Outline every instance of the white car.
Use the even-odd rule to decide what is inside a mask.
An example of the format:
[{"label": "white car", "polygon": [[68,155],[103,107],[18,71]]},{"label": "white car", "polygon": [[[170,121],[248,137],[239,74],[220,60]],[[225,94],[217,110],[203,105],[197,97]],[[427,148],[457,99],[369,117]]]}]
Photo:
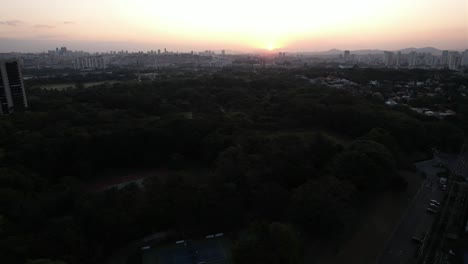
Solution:
[{"label": "white car", "polygon": [[423,241],[423,240],[415,236],[414,237],[413,235],[412,240],[418,243],[422,243]]}]

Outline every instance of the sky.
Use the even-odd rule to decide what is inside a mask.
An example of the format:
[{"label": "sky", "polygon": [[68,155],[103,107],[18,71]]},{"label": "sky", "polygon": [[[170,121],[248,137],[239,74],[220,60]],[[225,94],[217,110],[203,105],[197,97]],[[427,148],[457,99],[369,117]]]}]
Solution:
[{"label": "sky", "polygon": [[21,51],[43,51],[61,46],[74,50],[96,51],[125,50],[133,51],[165,49],[176,51],[220,50],[249,51],[263,49],[286,51],[317,51],[333,49],[381,49],[394,50],[411,47],[432,47],[457,50],[468,48],[468,0],[291,0],[285,1],[269,0],[80,0],[4,0],[0,8],[0,52]]}]

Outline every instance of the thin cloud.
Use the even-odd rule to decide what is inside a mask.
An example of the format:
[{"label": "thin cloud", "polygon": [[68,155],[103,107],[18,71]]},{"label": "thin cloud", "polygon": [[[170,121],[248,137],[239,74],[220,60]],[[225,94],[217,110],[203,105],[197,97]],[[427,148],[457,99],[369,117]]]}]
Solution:
[{"label": "thin cloud", "polygon": [[33,26],[36,28],[52,29],[56,27],[55,26],[43,24],[37,24]]},{"label": "thin cloud", "polygon": [[0,21],[0,25],[12,26],[13,27],[19,26],[24,23],[22,22],[24,21],[16,20],[8,20],[4,21]]},{"label": "thin cloud", "polygon": [[38,40],[45,40],[54,39],[58,39],[66,37],[66,35],[60,34],[39,34],[41,35],[36,35],[34,38]]}]

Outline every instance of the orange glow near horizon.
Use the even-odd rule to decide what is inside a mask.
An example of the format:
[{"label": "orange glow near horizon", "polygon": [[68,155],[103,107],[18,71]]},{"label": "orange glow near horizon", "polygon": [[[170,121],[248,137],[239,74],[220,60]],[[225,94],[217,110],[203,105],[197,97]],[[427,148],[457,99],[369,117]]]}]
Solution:
[{"label": "orange glow near horizon", "polygon": [[17,0],[4,2],[0,11],[0,38],[45,42],[68,43],[92,47],[92,43],[111,43],[124,49],[136,49],[171,48],[175,50],[229,49],[238,50],[260,49],[301,51],[322,50],[334,48],[350,49],[371,48],[389,49],[413,46],[435,46],[441,48],[468,48],[468,1],[464,0],[353,0],[329,0],[325,1],[311,0],[292,0],[286,1],[268,0],[200,0],[196,1],[188,0],[157,1],[151,0],[83,0],[79,1],[33,0]]}]

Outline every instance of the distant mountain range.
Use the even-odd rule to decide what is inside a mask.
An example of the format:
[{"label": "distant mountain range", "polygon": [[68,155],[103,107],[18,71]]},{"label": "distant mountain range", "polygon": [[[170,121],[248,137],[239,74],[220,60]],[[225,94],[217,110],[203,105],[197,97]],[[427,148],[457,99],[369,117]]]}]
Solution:
[{"label": "distant mountain range", "polygon": [[[440,55],[442,54],[442,50],[432,47],[426,47],[420,48],[410,47],[412,48],[408,48],[397,50],[389,50],[390,51],[398,52],[399,51],[404,54],[407,53],[411,53],[409,52],[415,51],[419,53],[430,53],[434,55]],[[313,52],[301,52],[301,54],[308,55],[336,55],[343,54],[344,50],[335,49],[331,49],[327,51]],[[387,51],[387,50],[373,49],[365,49],[361,50],[350,50],[351,54],[363,55],[368,54],[381,54],[385,51]]]},{"label": "distant mountain range", "polygon": [[416,48],[412,47],[413,48],[408,48],[400,50],[398,50],[402,52],[403,53],[408,53],[414,51],[418,52],[419,53],[430,53],[434,55],[441,55],[443,51],[436,48],[432,47]]}]

